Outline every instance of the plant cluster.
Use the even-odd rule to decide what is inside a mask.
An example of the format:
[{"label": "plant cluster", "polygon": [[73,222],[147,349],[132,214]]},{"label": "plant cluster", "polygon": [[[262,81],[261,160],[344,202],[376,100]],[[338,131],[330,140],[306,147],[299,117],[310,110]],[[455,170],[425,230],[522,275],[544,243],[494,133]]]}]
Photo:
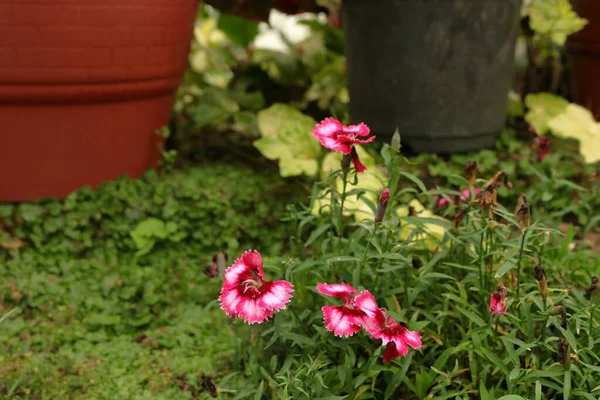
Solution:
[{"label": "plant cluster", "polygon": [[[225,271],[220,301],[227,314],[260,324],[237,356],[247,360],[237,377],[245,377],[237,387],[230,376],[222,387],[239,390],[235,398],[355,399],[366,398],[452,398],[513,399],[596,398],[600,389],[598,323],[594,317],[599,263],[593,252],[574,248],[571,238],[543,225],[534,214],[537,205],[522,194],[514,205],[504,201],[498,190],[514,190],[506,170],[481,180],[476,163],[468,163],[462,176],[455,176],[469,192],[428,190],[418,177],[400,169],[399,138],[382,149],[387,187],[376,203],[370,202],[370,217],[353,221],[344,216],[350,196],[366,196],[368,191],[358,187],[371,168],[352,168],[353,147],[369,133],[365,125],[347,127],[327,119],[313,129],[313,135],[328,149],[344,153],[340,166],[320,185],[330,205],[315,214],[312,205],[321,199],[320,190],[314,190],[310,206],[303,210],[291,209],[289,219],[296,228],[291,255],[280,264],[262,266],[257,252],[246,253]],[[441,194],[454,221],[450,222],[425,215],[415,202],[404,215],[399,199],[408,192],[421,199]],[[285,291],[264,280],[263,267],[272,277],[283,276]],[[344,304],[331,306],[320,294],[341,298]],[[400,176],[409,176],[414,185],[398,186]],[[342,180],[341,191],[335,181]]]}]

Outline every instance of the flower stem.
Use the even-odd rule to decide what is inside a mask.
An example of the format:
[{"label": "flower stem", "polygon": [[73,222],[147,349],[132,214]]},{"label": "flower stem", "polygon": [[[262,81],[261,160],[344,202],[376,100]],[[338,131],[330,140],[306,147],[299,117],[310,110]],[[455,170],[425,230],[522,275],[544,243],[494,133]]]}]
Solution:
[{"label": "flower stem", "polygon": [[518,306],[520,299],[520,294],[521,278],[521,272],[522,258],[524,249],[525,239],[526,233],[525,235],[525,230],[523,230],[522,235],[520,248],[518,262],[517,274],[518,272],[517,281],[517,306]]},{"label": "flower stem", "polygon": [[484,240],[487,230],[485,228],[481,235],[481,238],[479,248],[479,252],[480,274],[480,286],[482,293],[484,290],[484,251],[483,246]]},{"label": "flower stem", "polygon": [[341,237],[343,232],[343,213],[346,195],[348,170],[347,169],[342,171],[343,186],[342,189],[340,205],[339,218],[338,236]]},{"label": "flower stem", "polygon": [[[593,339],[593,329],[594,316],[596,305],[592,303],[592,307],[590,312],[590,316],[589,329],[588,336]],[[591,342],[593,349],[593,340]]]}]

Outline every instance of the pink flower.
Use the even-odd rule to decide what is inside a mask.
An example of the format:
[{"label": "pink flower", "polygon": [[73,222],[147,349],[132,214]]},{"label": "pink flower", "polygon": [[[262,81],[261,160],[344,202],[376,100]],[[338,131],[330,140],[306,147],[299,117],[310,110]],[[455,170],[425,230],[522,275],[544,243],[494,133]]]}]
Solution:
[{"label": "pink flower", "polygon": [[550,153],[551,149],[551,142],[548,137],[539,135],[534,127],[530,125],[529,131],[535,136],[531,144],[532,150],[537,152],[539,161],[543,161],[546,156]]},{"label": "pink flower", "polygon": [[323,306],[322,309],[327,331],[333,331],[335,336],[341,337],[343,336],[347,337],[356,334],[361,328],[364,313],[356,308],[354,301],[356,293],[359,291],[348,284],[342,283],[330,284],[320,283],[316,286],[320,294],[341,298],[344,302],[344,306]]},{"label": "pink flower", "polygon": [[284,309],[292,297],[293,285],[285,280],[273,281],[266,281],[262,266],[262,261],[260,253],[254,250],[248,250],[241,257],[234,261],[233,265],[225,271],[224,282],[219,299],[221,306],[228,316],[243,318],[248,324],[261,323],[273,316],[273,311]]},{"label": "pink flower", "polygon": [[[470,189],[466,189],[462,191],[460,198],[461,201],[467,201],[470,197],[471,193]],[[447,204],[448,204],[448,202],[445,198],[440,196],[440,199],[438,200],[437,207],[441,207]],[[474,191],[474,198],[475,196],[476,198],[480,191],[480,188],[475,188]]]},{"label": "pink flower", "polygon": [[408,353],[408,346],[418,350],[422,346],[421,337],[418,332],[411,331],[399,324],[381,308],[377,304],[372,294],[368,291],[363,291],[355,300],[356,307],[365,313],[365,318],[363,318],[363,326],[366,331],[370,333],[373,338],[382,340],[382,345],[387,346],[384,355],[384,363],[400,356],[406,356]]},{"label": "pink flower", "polygon": [[379,201],[376,210],[374,221],[377,223],[382,222],[386,211],[389,200],[390,195],[390,191],[389,188],[385,188],[380,195]]},{"label": "pink flower", "polygon": [[[356,125],[344,126],[337,120],[333,118],[327,118],[313,128],[312,135],[325,147],[333,151],[340,152],[346,155],[350,154],[354,144],[364,144],[372,142],[375,138],[375,136],[362,140],[357,138],[368,136],[370,132],[369,128],[363,123]],[[353,157],[353,161],[358,171],[358,167]],[[355,157],[358,162],[358,156]]]},{"label": "pink flower", "polygon": [[496,291],[491,295],[490,302],[490,310],[493,315],[501,315],[506,313],[507,309],[507,292],[506,288],[501,284]]}]

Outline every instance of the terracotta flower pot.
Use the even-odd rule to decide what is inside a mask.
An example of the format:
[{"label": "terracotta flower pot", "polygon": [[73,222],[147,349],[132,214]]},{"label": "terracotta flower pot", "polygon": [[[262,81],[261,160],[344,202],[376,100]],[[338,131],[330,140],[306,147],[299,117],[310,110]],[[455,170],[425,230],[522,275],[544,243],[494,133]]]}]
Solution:
[{"label": "terracotta flower pot", "polygon": [[95,185],[123,174],[137,177],[159,160],[159,138],[154,132],[169,122],[174,93],[186,68],[198,0],[0,0],[0,201],[33,200],[42,197],[62,197],[82,186]]},{"label": "terracotta flower pot", "polygon": [[571,82],[573,98],[575,102],[591,110],[596,118],[600,118],[600,80],[598,80],[598,73],[600,70],[600,1],[596,0],[571,0],[574,10],[582,17],[588,19],[589,22],[583,30],[573,35],[568,39],[567,48],[571,70]]}]

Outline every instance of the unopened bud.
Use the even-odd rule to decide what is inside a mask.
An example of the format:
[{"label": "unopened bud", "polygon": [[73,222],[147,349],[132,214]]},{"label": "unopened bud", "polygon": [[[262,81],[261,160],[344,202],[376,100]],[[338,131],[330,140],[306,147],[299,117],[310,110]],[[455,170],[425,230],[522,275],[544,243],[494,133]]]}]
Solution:
[{"label": "unopened bud", "polygon": [[398,152],[400,151],[401,147],[401,139],[400,135],[399,130],[397,127],[391,139],[390,147],[391,147],[393,151]]},{"label": "unopened bud", "polygon": [[546,298],[547,294],[547,288],[548,290],[545,271],[541,265],[537,265],[534,270],[535,272],[535,278],[538,282],[540,292],[543,298]]},{"label": "unopened bud", "polygon": [[383,221],[389,200],[390,194],[389,188],[385,188],[381,193],[377,207],[374,221],[376,222],[374,223],[379,223]]},{"label": "unopened bud", "polygon": [[529,227],[530,225],[530,207],[528,203],[523,203],[517,211],[516,213],[516,217],[523,227]]},{"label": "unopened bud", "polygon": [[562,306],[557,306],[555,309],[554,314],[556,314],[560,315],[561,320],[561,324],[560,325],[563,329],[567,329],[567,316],[566,309]]},{"label": "unopened bud", "polygon": [[564,338],[560,338],[560,339],[557,352],[558,352],[558,358],[560,363],[567,369],[570,365],[570,350],[568,341]]}]

